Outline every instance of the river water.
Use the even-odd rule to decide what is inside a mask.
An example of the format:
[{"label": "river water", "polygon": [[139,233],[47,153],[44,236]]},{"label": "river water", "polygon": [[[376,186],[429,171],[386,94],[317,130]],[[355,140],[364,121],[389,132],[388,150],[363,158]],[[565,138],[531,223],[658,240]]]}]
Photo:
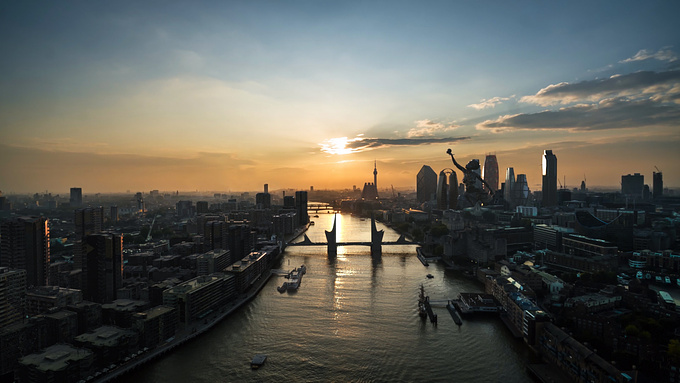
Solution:
[{"label": "river water", "polygon": [[[329,260],[325,247],[288,247],[281,260],[281,268],[287,270],[306,264],[307,272],[298,291],[279,293],[276,288],[287,279],[274,275],[257,297],[205,334],[163,357],[124,377],[124,381],[147,382],[245,382],[249,381],[330,382],[531,382],[524,369],[529,352],[522,342],[513,338],[498,318],[477,318],[466,320],[460,327],[455,324],[444,306],[432,308],[439,318],[437,326],[421,320],[417,313],[417,299],[421,283],[433,302],[456,297],[459,292],[481,291],[481,286],[457,274],[447,272],[441,264],[432,263],[426,268],[417,260],[414,245],[403,246],[383,246],[382,261],[373,263],[368,246],[339,247],[337,257]],[[347,215],[337,215],[337,242],[370,241],[370,221]],[[319,214],[307,234],[313,242],[325,242],[324,230],[332,229],[333,214]],[[251,370],[250,361],[255,354],[268,354],[267,362],[258,370]],[[378,223],[378,228],[385,230],[384,241],[396,241],[399,235]],[[428,280],[427,273],[435,277]]]}]

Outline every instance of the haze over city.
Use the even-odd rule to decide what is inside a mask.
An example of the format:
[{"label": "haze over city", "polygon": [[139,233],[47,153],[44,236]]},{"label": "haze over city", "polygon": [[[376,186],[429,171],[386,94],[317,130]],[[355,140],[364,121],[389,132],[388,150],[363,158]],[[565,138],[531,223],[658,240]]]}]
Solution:
[{"label": "haze over city", "polygon": [[533,2],[269,2],[113,3],[11,2],[0,6],[0,162],[0,188],[4,193],[65,192],[75,185],[90,193],[147,190],[254,190],[269,182],[270,188],[350,188],[369,180],[376,159],[382,187],[415,187],[415,175],[424,163],[438,170],[451,165],[445,150],[450,147],[462,163],[495,152],[501,169],[512,166],[516,173],[525,173],[531,190],[540,189],[541,155],[546,148],[558,155],[558,177],[574,188],[587,176],[589,185],[618,188],[622,174],[638,172],[650,177],[656,166],[662,170],[666,187],[680,187],[680,79],[678,3],[669,1],[629,2],[571,2],[559,5]]}]

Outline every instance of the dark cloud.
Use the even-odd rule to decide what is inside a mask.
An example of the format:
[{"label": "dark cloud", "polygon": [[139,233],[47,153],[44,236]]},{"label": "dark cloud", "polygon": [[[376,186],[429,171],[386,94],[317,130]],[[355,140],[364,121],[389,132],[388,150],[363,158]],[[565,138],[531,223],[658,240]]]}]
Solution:
[{"label": "dark cloud", "polygon": [[487,120],[477,125],[477,129],[488,130],[498,132],[516,130],[560,130],[565,129],[585,131],[658,126],[676,127],[680,125],[680,105],[672,103],[664,103],[649,99],[633,101],[623,98],[616,98],[602,101],[598,104],[588,105],[578,105],[557,110],[534,113],[502,116],[495,120]]},{"label": "dark cloud", "polygon": [[397,146],[415,146],[440,143],[453,143],[458,141],[471,139],[468,135],[467,137],[456,137],[434,138],[410,138],[396,139],[374,138],[363,138],[359,140],[348,142],[347,147],[357,151]]},{"label": "dark cloud", "polygon": [[680,81],[680,69],[662,72],[644,71],[614,76],[608,78],[585,81],[573,84],[564,82],[546,87],[542,89],[534,95],[522,97],[520,101],[542,105],[563,104],[587,100],[591,101],[609,97],[613,97],[636,94],[655,94],[669,92],[677,92],[677,86]]}]

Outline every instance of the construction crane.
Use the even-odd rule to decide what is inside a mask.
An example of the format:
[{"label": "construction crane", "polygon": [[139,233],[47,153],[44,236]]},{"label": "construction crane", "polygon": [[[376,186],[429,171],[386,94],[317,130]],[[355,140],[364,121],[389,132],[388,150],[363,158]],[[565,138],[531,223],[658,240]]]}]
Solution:
[{"label": "construction crane", "polygon": [[148,234],[146,240],[146,242],[149,242],[152,238],[152,230],[157,216],[155,216],[150,226]]},{"label": "construction crane", "polygon": [[655,165],[654,166],[658,173],[662,173],[660,169]]}]

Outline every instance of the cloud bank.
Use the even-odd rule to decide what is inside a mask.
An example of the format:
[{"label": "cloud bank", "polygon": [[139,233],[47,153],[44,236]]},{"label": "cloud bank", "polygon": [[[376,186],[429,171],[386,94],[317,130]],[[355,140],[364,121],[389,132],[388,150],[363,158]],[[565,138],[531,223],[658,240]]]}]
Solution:
[{"label": "cloud bank", "polygon": [[674,95],[680,93],[680,70],[662,72],[643,71],[622,75],[617,75],[607,78],[571,83],[564,82],[548,86],[538,91],[535,95],[525,96],[520,99],[521,102],[546,106],[558,104],[567,104],[585,101],[596,101],[612,97],[635,97],[668,96],[671,100]]},{"label": "cloud bank", "polygon": [[654,59],[662,61],[672,62],[678,60],[677,56],[674,52],[667,48],[662,48],[655,53],[649,51],[645,49],[640,50],[633,56],[624,60],[621,60],[620,63],[626,63],[630,62],[641,61],[649,59]]},{"label": "cloud bank", "polygon": [[480,103],[467,105],[467,106],[478,110],[482,110],[488,108],[494,108],[496,105],[515,97],[513,94],[512,96],[508,97],[495,97],[488,99],[482,99]]},{"label": "cloud bank", "polygon": [[588,131],[627,128],[662,127],[677,127],[680,123],[680,107],[676,104],[659,102],[651,99],[632,101],[626,98],[614,98],[603,100],[596,104],[581,104],[552,111],[544,111],[536,113],[510,115],[502,116],[495,120],[488,120],[476,125],[477,129],[484,130],[490,130],[496,133],[517,130],[559,130]]},{"label": "cloud bank", "polygon": [[458,141],[467,140],[472,138],[468,136],[464,137],[424,138],[399,138],[395,139],[383,138],[371,138],[358,136],[349,140],[347,137],[336,138],[330,139],[320,144],[322,152],[330,154],[347,154],[361,152],[369,150],[380,149],[399,146],[415,146],[442,143],[454,143]]},{"label": "cloud bank", "polygon": [[417,124],[415,128],[410,129],[406,136],[409,138],[429,136],[433,136],[437,133],[451,131],[461,126],[453,123],[453,122],[447,125],[442,123],[435,122],[428,119],[416,121]]}]

